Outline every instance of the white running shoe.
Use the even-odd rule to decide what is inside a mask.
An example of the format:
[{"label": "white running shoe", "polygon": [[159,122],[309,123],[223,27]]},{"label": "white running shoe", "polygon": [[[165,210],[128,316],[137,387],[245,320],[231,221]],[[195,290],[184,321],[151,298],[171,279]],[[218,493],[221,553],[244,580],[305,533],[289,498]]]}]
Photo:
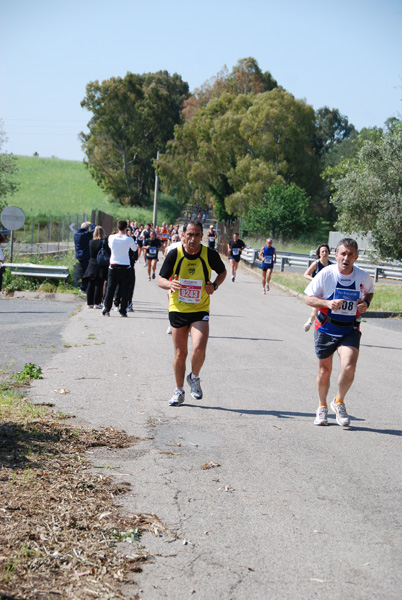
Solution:
[{"label": "white running shoe", "polygon": [[171,399],[169,401],[169,405],[172,406],[177,406],[183,404],[185,399],[185,393],[183,389],[176,388]]},{"label": "white running shoe", "polygon": [[119,307],[114,305],[112,308],[112,311],[118,311],[120,310]]},{"label": "white running shoe", "polygon": [[187,377],[187,383],[190,385],[191,389],[191,396],[196,400],[202,399],[203,395],[203,393],[200,384],[200,379],[199,377],[195,378],[194,379],[192,373],[190,373]]},{"label": "white running shoe", "polygon": [[316,412],[316,416],[314,420],[314,425],[320,426],[324,426],[328,425],[328,418],[327,420],[328,412],[328,408],[325,406],[319,406],[319,407]]},{"label": "white running shoe", "polygon": [[268,283],[266,286],[266,291],[270,291],[270,287]]},{"label": "white running shoe", "polygon": [[127,312],[134,312],[134,310],[132,304],[133,303],[130,303],[127,308]]},{"label": "white running shoe", "polygon": [[262,293],[262,295],[266,295],[266,291],[265,288],[263,288]]},{"label": "white running shoe", "polygon": [[172,329],[170,324],[167,329],[167,333],[166,331],[167,334],[172,334]]},{"label": "white running shoe", "polygon": [[232,276],[231,279],[232,282],[235,282],[235,276]]},{"label": "white running shoe", "polygon": [[304,325],[304,331],[307,332],[308,332],[313,324],[309,319]]},{"label": "white running shoe", "polygon": [[343,427],[348,427],[350,422],[348,412],[347,414],[346,408],[343,402],[341,403],[336,403],[334,398],[330,404],[331,409],[333,410],[336,416],[336,420],[339,425]]}]

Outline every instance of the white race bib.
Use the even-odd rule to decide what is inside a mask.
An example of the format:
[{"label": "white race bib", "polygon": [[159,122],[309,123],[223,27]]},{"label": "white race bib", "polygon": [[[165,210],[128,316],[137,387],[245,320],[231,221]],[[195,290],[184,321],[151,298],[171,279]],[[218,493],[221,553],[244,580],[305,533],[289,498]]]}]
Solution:
[{"label": "white race bib", "polygon": [[239,253],[239,249],[237,248],[233,248],[232,250],[232,254],[233,256],[237,256]]},{"label": "white race bib", "polygon": [[189,303],[193,303],[197,304],[201,302],[202,284],[202,280],[184,279],[179,279],[180,284],[179,295],[179,300],[183,302]]},{"label": "white race bib", "polygon": [[342,315],[349,316],[355,316],[357,313],[357,304],[360,296],[360,292],[358,290],[354,290],[342,288],[336,288],[335,290],[334,299],[344,299],[344,302],[338,310],[331,310],[332,314]]}]

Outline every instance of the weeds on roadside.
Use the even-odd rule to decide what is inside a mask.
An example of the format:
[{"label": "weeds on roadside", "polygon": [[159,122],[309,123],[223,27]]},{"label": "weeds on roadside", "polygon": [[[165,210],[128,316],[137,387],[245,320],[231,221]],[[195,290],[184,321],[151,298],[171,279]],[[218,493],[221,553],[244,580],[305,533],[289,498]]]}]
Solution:
[{"label": "weeds on roadside", "polygon": [[42,367],[38,366],[33,363],[25,363],[24,368],[20,371],[14,374],[12,378],[15,382],[24,385],[28,385],[32,379],[42,379]]}]

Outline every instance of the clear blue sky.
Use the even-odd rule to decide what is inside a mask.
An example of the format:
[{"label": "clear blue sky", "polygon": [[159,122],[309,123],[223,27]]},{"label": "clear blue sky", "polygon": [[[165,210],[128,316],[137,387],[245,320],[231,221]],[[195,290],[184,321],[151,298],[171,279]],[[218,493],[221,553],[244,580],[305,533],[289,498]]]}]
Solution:
[{"label": "clear blue sky", "polygon": [[388,116],[401,117],[402,110],[402,0],[235,0],[0,0],[0,115],[9,140],[2,150],[22,155],[31,155],[36,151],[41,156],[80,160],[84,157],[77,136],[86,126],[90,116],[80,105],[88,82],[118,76],[124,77],[127,72],[141,73],[165,70],[179,73],[192,90],[216,74],[225,65],[231,70],[240,58],[254,57],[263,71],[270,71],[277,82],[298,98],[303,98],[316,109],[326,105],[338,109],[358,128],[383,125]]}]

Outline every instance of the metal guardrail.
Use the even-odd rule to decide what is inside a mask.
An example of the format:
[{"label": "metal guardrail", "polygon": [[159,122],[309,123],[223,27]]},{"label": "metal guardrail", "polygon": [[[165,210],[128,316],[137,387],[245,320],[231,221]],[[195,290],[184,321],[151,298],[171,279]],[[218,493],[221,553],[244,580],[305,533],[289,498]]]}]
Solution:
[{"label": "metal guardrail", "polygon": [[4,263],[5,268],[10,268],[11,274],[16,275],[47,278],[67,279],[69,273],[69,266],[44,265],[29,263]]},{"label": "metal guardrail", "polygon": [[[367,270],[377,283],[380,278],[398,280],[402,281],[402,265],[375,265],[358,260],[357,265],[363,269]],[[316,260],[316,257],[305,254],[289,253],[277,253],[277,263],[279,263],[281,272],[285,272],[285,266],[306,269]],[[261,266],[261,262],[258,258],[259,250],[247,247],[242,251],[241,258],[247,263],[251,265]],[[334,260],[334,256],[329,257]]]}]

